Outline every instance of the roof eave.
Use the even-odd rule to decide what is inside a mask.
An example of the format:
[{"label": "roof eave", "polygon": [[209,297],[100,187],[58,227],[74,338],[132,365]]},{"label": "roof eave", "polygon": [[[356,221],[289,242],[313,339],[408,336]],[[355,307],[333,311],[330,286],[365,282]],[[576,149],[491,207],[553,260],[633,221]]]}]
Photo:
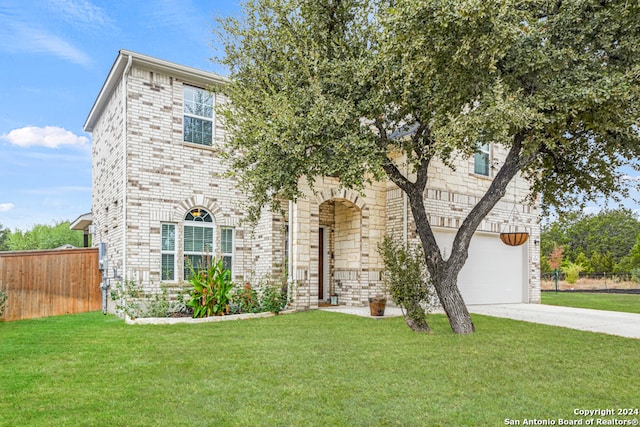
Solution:
[{"label": "roof eave", "polygon": [[188,81],[205,86],[217,86],[227,84],[229,79],[214,73],[196,69],[123,49],[119,53],[97,97],[83,126],[85,132],[92,132],[97,120],[108,101],[109,97],[119,82],[126,67],[129,58],[131,58],[132,64],[142,66],[148,69],[164,73]]}]

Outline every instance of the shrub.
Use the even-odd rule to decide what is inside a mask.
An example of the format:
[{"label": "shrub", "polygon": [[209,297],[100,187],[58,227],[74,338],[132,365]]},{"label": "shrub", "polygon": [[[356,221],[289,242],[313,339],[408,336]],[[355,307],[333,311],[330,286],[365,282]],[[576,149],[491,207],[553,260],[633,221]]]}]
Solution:
[{"label": "shrub", "polygon": [[378,245],[378,250],[383,259],[385,267],[384,281],[390,292],[393,299],[405,312],[405,321],[410,328],[416,331],[430,332],[427,320],[427,309],[433,294],[432,289],[428,282],[422,249],[418,245],[408,249],[400,242],[386,236],[382,243]]},{"label": "shrub", "polygon": [[271,312],[278,314],[286,307],[288,301],[287,298],[287,291],[286,284],[282,283],[275,283],[265,282],[260,285],[258,294],[259,298],[259,310]]},{"label": "shrub", "polygon": [[115,304],[116,310],[131,318],[143,317],[143,310],[142,303],[148,296],[144,292],[141,286],[134,281],[127,278],[124,283],[120,281],[116,282],[115,287],[111,289],[110,294],[112,300]]},{"label": "shrub", "polygon": [[194,270],[192,265],[189,265],[191,273],[189,281],[192,287],[189,293],[190,298],[186,301],[186,305],[193,309],[193,318],[213,316],[211,315],[222,315],[229,312],[229,305],[233,284],[231,280],[231,271],[224,268],[222,259],[217,260],[214,258],[207,269]]},{"label": "shrub", "polygon": [[246,282],[242,287],[236,287],[232,293],[231,300],[232,312],[237,313],[256,313],[259,309],[259,302],[256,290],[252,288],[250,283]]},{"label": "shrub", "polygon": [[116,310],[133,319],[141,317],[169,317],[176,313],[185,312],[186,308],[183,297],[182,292],[178,292],[176,301],[172,301],[169,297],[168,286],[160,284],[161,293],[157,294],[152,294],[144,291],[142,287],[133,280],[125,280],[124,284],[121,282],[117,282],[114,289],[111,290],[110,295],[115,304]]},{"label": "shrub", "polygon": [[187,313],[187,308],[184,299],[183,293],[180,289],[177,293],[175,302],[169,296],[169,288],[165,285],[160,285],[160,292],[147,299],[148,304],[143,317],[170,317],[178,313]]},{"label": "shrub", "polygon": [[565,279],[567,283],[571,284],[575,284],[579,277],[579,273],[583,270],[582,266],[569,262],[567,265],[562,267],[562,271],[565,275]]}]

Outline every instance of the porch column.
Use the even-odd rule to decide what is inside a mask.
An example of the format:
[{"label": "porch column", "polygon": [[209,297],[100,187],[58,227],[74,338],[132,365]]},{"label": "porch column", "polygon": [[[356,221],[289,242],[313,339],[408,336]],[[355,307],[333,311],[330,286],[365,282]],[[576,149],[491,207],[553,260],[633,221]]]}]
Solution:
[{"label": "porch column", "polygon": [[291,215],[289,220],[291,233],[291,254],[290,252],[292,270],[290,274],[293,280],[294,298],[293,305],[295,309],[300,310],[308,309],[317,307],[317,294],[314,298],[310,284],[310,280],[311,272],[309,268],[311,260],[311,252],[310,204],[308,200],[300,199],[295,203],[293,203]]}]

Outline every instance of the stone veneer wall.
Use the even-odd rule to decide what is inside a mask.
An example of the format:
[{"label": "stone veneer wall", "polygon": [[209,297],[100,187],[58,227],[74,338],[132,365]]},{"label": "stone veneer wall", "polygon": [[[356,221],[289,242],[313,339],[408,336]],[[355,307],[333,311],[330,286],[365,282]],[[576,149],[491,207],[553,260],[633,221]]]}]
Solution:
[{"label": "stone veneer wall", "polygon": [[[318,226],[327,226],[330,257],[330,286],[335,285],[341,304],[363,305],[368,297],[384,291],[380,273],[384,265],[377,251],[377,245],[386,234],[403,235],[405,206],[402,192],[389,182],[378,182],[366,188],[363,194],[340,189],[336,179],[324,178],[315,183],[316,194],[303,182],[300,186],[308,196],[295,202],[290,219],[287,203],[285,216],[265,211],[255,230],[242,223],[244,213],[241,205],[245,198],[233,181],[222,177],[225,167],[220,158],[219,145],[225,135],[220,120],[215,119],[215,141],[213,147],[184,143],[182,139],[183,113],[182,86],[188,82],[134,65],[127,79],[126,97],[127,153],[127,188],[125,209],[123,182],[124,155],[123,136],[124,129],[123,80],[117,85],[93,130],[93,189],[94,243],[107,241],[110,267],[141,283],[149,290],[157,290],[160,280],[160,233],[162,223],[175,223],[177,234],[177,278],[182,277],[182,229],[184,214],[193,207],[206,208],[214,216],[216,228],[216,247],[219,247],[219,226],[234,227],[234,279],[238,282],[280,276],[284,269],[286,226],[294,249],[289,255],[293,268],[289,273],[296,283],[295,308],[317,308],[318,252]],[[491,179],[463,172],[473,170],[473,159],[458,162],[456,173],[437,161],[433,162],[425,198],[430,221],[436,227],[456,228],[489,185]],[[496,234],[509,224],[515,189],[518,212],[533,241],[539,239],[538,208],[518,202],[529,189],[524,179],[518,179],[478,229]],[[529,244],[529,297],[531,302],[539,302],[539,247]],[[416,239],[415,227],[410,211],[407,217],[408,239]],[[492,158],[499,163],[507,154],[498,147],[493,147]],[[123,237],[126,230],[127,248],[123,254]],[[216,94],[216,102],[226,102],[222,95]]]},{"label": "stone veneer wall", "polygon": [[291,255],[293,267],[292,276],[297,285],[295,308],[303,309],[318,307],[318,228],[322,225],[329,229],[329,237],[331,266],[330,286],[334,285],[339,297],[340,305],[364,305],[368,297],[382,292],[382,284],[380,274],[383,264],[377,251],[377,244],[385,235],[385,183],[376,183],[366,188],[363,194],[348,190],[340,189],[337,180],[325,177],[314,184],[315,194],[302,181],[301,188],[308,197],[299,199],[295,205],[290,223],[294,248]]},{"label": "stone veneer wall", "polygon": [[[252,258],[250,279],[252,283],[258,284],[262,281],[286,282],[286,268],[287,268],[285,255],[286,247],[286,230],[288,223],[286,216],[282,216],[279,212],[273,212],[268,208],[264,207],[261,213],[261,217],[251,233],[251,244],[248,249],[252,251]],[[284,203],[282,208],[286,213],[288,204]]]},{"label": "stone veneer wall", "polygon": [[[473,159],[456,161],[456,172],[452,172],[449,168],[436,159],[432,161],[425,197],[425,206],[428,220],[433,228],[457,229],[488,188],[492,178],[464,172],[473,170]],[[528,247],[529,275],[528,298],[531,303],[540,303],[540,267],[539,244],[532,243],[540,240],[539,209],[537,204],[531,205],[523,201],[529,192],[528,182],[518,175],[510,184],[505,195],[478,227],[478,231],[498,234],[503,231],[528,231],[530,235]],[[407,239],[415,244],[419,243],[414,220],[409,207],[407,207],[407,227],[405,231],[404,220],[405,205],[403,192],[392,183],[388,181],[386,194],[387,212],[387,234],[400,237],[407,233]],[[506,149],[493,145],[492,157],[497,163],[506,157]],[[514,205],[518,220],[513,218]],[[491,169],[493,175],[497,169]]]}]

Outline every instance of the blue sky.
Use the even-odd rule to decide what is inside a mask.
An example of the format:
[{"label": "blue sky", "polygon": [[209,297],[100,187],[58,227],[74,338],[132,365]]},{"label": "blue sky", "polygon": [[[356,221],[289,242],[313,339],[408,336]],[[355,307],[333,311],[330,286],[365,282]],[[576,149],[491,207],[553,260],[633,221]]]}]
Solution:
[{"label": "blue sky", "polygon": [[209,60],[217,54],[212,47],[214,37],[211,31],[214,16],[238,13],[238,1],[206,0],[0,0],[0,223],[5,228],[29,229],[36,224],[52,224],[57,221],[72,220],[91,210],[91,136],[83,131],[84,122],[119,50],[126,49],[204,70],[225,73]]},{"label": "blue sky", "polygon": [[[225,74],[209,59],[217,54],[213,48],[213,16],[238,13],[238,0],[143,0],[129,1],[107,0],[0,0],[0,224],[5,228],[29,229],[36,224],[52,224],[57,221],[72,220],[91,210],[91,138],[82,129],[84,122],[119,50],[123,48],[192,67]],[[625,203],[627,207],[638,211],[639,206],[631,200]],[[630,173],[632,180],[638,182],[637,173]]]}]

